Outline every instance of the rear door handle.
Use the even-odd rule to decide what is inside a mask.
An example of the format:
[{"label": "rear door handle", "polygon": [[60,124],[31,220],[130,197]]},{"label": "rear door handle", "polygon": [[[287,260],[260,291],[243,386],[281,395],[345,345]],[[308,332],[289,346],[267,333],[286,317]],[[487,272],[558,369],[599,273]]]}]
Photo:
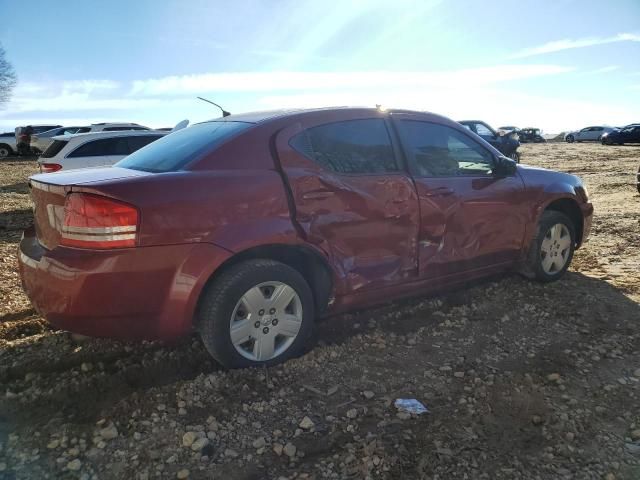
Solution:
[{"label": "rear door handle", "polygon": [[424,193],[423,196],[426,197],[445,196],[452,195],[454,192],[451,188],[447,187],[439,187],[430,190]]},{"label": "rear door handle", "polygon": [[319,200],[326,199],[334,195],[335,192],[331,191],[317,191],[313,192],[309,192],[302,195],[303,200]]}]

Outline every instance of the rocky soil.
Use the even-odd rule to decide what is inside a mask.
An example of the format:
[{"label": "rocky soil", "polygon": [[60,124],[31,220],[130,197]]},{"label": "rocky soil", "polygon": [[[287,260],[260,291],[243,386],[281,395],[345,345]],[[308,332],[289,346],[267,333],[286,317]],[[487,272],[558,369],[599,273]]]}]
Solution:
[{"label": "rocky soil", "polygon": [[[636,192],[634,175],[640,161],[640,147],[610,147],[582,144],[524,145],[522,162],[582,175],[597,210],[591,239],[576,255],[570,272],[556,284],[535,284],[516,275],[491,279],[453,292],[328,319],[319,324],[318,343],[307,355],[275,368],[224,372],[211,361],[197,337],[187,338],[175,345],[78,339],[49,327],[32,309],[20,287],[15,252],[22,228],[32,221],[26,177],[35,171],[33,160],[0,162],[0,473],[1,479],[415,479],[640,479],[640,195]],[[430,411],[418,416],[398,411],[393,404],[397,398],[418,398]]]}]

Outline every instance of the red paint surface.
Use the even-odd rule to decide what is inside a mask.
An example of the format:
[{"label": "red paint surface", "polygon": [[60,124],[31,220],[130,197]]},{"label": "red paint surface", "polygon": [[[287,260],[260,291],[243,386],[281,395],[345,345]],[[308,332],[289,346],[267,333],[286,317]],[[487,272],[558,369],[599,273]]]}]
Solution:
[{"label": "red paint surface", "polygon": [[[303,129],[335,121],[363,118],[385,118],[393,131],[394,114],[370,109],[334,109],[291,113],[266,120],[204,155],[181,172],[154,174],[118,168],[94,169],[36,176],[31,179],[35,213],[35,229],[27,230],[20,246],[19,261],[24,288],[37,309],[57,327],[88,335],[127,338],[172,338],[190,331],[200,291],[226,261],[250,249],[262,246],[307,247],[326,261],[332,276],[332,303],[328,312],[337,312],[436,290],[517,266],[526,253],[540,214],[549,203],[562,198],[575,202],[584,215],[584,237],[588,236],[593,208],[575,192],[580,180],[570,175],[520,166],[512,177],[413,178],[408,170],[395,174],[339,175],[325,170],[289,146],[289,139]],[[64,215],[64,197],[73,191],[103,195],[138,207],[140,214],[136,247],[101,251],[62,247],[54,224]],[[471,135],[457,123],[436,115],[411,112],[414,119],[445,124]],[[403,163],[402,146],[393,135],[399,162]],[[497,155],[491,146],[476,138],[483,146]]]}]

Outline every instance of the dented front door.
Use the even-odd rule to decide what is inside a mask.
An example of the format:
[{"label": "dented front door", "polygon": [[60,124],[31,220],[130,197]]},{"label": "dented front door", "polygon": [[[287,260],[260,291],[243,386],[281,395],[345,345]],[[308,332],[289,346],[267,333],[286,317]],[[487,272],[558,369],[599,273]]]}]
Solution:
[{"label": "dented front door", "polygon": [[[417,240],[419,224],[418,200],[414,185],[409,175],[401,168],[394,172],[347,173],[334,171],[318,160],[318,156],[302,147],[295,148],[289,142],[300,133],[316,126],[332,123],[330,117],[322,117],[286,128],[277,135],[276,145],[279,161],[286,176],[293,199],[292,209],[295,223],[308,242],[315,244],[328,255],[340,278],[336,287],[338,295],[393,285],[417,277]],[[385,120],[379,119],[387,129]]]}]

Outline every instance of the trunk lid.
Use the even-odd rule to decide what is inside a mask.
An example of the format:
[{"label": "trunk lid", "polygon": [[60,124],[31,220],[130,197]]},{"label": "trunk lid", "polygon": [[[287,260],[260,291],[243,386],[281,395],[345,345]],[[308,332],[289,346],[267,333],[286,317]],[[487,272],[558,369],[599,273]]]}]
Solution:
[{"label": "trunk lid", "polygon": [[59,245],[61,228],[64,220],[64,208],[66,195],[73,191],[73,187],[135,177],[151,175],[151,173],[114,167],[96,168],[71,170],[58,173],[38,174],[31,177],[29,182],[34,209],[34,221],[37,238],[42,246],[50,250]]}]

